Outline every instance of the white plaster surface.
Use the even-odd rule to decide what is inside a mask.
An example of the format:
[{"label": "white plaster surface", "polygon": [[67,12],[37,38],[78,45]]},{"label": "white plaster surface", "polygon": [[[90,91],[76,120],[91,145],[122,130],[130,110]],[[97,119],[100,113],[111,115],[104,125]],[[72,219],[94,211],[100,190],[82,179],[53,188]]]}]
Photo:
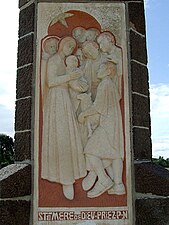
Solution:
[{"label": "white plaster surface", "polygon": [[38,38],[40,38],[44,37],[47,33],[47,29],[52,20],[58,15],[65,12],[69,10],[80,10],[88,13],[94,17],[100,23],[102,27],[102,31],[109,30],[115,35],[117,40],[117,44],[121,44],[122,37],[123,38],[124,38],[123,34],[125,27],[125,19],[124,4],[122,3],[108,3],[104,4],[100,3],[76,3],[78,4],[72,3],[49,3],[51,4],[45,3],[40,3],[39,6],[39,10],[38,17],[39,21],[38,30]]},{"label": "white plaster surface", "polygon": [[[109,3],[105,4],[99,3],[49,3],[39,3],[38,16],[37,45],[36,109],[36,115],[39,115],[39,85],[41,76],[42,104],[43,111],[42,144],[42,170],[41,177],[51,182],[55,182],[61,184],[63,193],[65,198],[73,201],[75,196],[74,185],[77,179],[85,177],[82,183],[82,187],[87,193],[87,198],[96,198],[108,191],[110,195],[114,194],[121,195],[125,194],[127,187],[128,199],[128,208],[129,218],[119,219],[119,217],[113,220],[95,221],[52,221],[39,221],[38,225],[72,224],[83,225],[128,225],[132,218],[131,192],[130,149],[128,102],[128,88],[126,38],[125,13],[124,4],[120,3]],[[43,40],[41,53],[41,41],[47,34],[49,24],[58,22],[67,27],[66,18],[73,16],[65,13],[69,10],[80,10],[91,15],[98,21],[101,26],[101,31],[98,33],[91,29],[86,30],[81,27],[76,27],[80,36],[73,32],[71,37],[51,37]],[[127,162],[126,169],[127,182],[125,187],[122,180],[123,165],[124,159],[124,142],[120,101],[122,97],[122,75],[124,84],[124,106],[126,155]],[[35,174],[38,175],[38,152],[35,151]],[[39,149],[37,140],[39,136],[38,129],[36,129],[35,136],[35,149]],[[34,209],[35,221],[37,218],[37,205],[38,199],[34,199],[35,211]],[[35,176],[35,196],[38,196],[38,189],[37,176]],[[38,116],[35,119],[35,127],[39,127]],[[49,208],[49,211],[55,210],[58,208]],[[123,206],[116,210],[124,210]],[[91,120],[94,115],[97,119]],[[78,50],[74,53],[76,45]],[[48,212],[42,208],[42,212]],[[80,65],[76,62],[78,58]],[[59,208],[64,211],[66,208]],[[91,207],[85,209],[91,210]],[[74,210],[70,208],[67,210]]]}]

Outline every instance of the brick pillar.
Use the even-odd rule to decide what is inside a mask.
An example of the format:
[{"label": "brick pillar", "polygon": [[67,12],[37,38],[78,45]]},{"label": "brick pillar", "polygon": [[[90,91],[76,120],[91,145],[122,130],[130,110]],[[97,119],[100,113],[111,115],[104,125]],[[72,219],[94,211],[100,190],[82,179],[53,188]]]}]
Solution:
[{"label": "brick pillar", "polygon": [[[169,195],[169,173],[165,170],[155,165],[151,161],[152,157],[151,138],[150,111],[149,89],[147,63],[146,39],[145,28],[144,5],[143,0],[111,0],[111,2],[123,2],[126,6],[128,41],[129,80],[130,96],[130,108],[131,142],[132,146],[131,150],[133,157],[132,165],[133,169],[133,194],[135,201],[135,221],[135,225],[167,225],[169,222],[169,198],[165,197]],[[34,126],[33,122],[34,114],[34,101],[35,57],[36,35],[35,26],[36,28],[36,11],[38,2],[58,2],[55,0],[19,0],[19,6],[20,10],[19,27],[18,55],[17,72],[16,107],[15,132],[16,163],[3,169],[0,174],[0,220],[2,224],[13,225],[32,225],[32,211],[31,207],[32,195],[31,182],[33,179],[33,173],[31,173],[31,167],[33,167],[33,138]]]},{"label": "brick pillar", "polygon": [[169,224],[169,198],[165,198],[169,195],[169,175],[168,171],[152,163],[151,127],[150,116],[150,104],[149,87],[147,63],[146,37],[145,28],[145,23],[144,6],[143,1],[128,1],[129,31],[130,64],[131,84],[131,99],[132,117],[131,121],[133,149],[135,176],[135,201],[136,225],[151,225],[149,224],[159,225],[163,224],[165,225]]},{"label": "brick pillar", "polygon": [[31,138],[33,130],[31,125],[32,121],[32,107],[33,79],[34,45],[34,30],[35,8],[34,3],[30,3],[29,1],[20,1],[19,4],[20,9],[19,22],[19,29],[18,36],[19,36],[18,45],[17,77],[16,98],[15,126],[15,164],[9,166],[1,169],[0,174],[0,218],[1,224],[15,225],[29,225],[31,218],[30,214],[31,208],[31,181],[32,179],[31,168],[33,164],[31,160],[31,154],[32,148],[31,144],[32,138]]}]

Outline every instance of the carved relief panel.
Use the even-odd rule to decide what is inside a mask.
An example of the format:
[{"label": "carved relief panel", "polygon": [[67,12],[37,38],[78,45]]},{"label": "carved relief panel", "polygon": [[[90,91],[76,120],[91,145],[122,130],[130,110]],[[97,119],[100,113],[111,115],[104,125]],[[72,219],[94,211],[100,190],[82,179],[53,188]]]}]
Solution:
[{"label": "carved relief panel", "polygon": [[35,140],[34,149],[35,167],[34,172],[35,176],[34,183],[34,223],[40,225],[70,224],[128,224],[132,225],[131,167],[129,123],[127,58],[126,41],[125,8],[124,3],[39,3],[38,10],[37,35],[37,47],[35,109]]}]

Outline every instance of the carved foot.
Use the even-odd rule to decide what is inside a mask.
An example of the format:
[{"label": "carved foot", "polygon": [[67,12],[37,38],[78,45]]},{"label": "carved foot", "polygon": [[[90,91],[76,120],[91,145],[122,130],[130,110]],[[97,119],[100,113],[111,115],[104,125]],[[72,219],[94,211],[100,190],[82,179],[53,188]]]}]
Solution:
[{"label": "carved foot", "polygon": [[87,196],[90,198],[94,198],[99,196],[105,192],[112,187],[113,183],[111,179],[109,177],[107,178],[103,181],[100,181],[98,180],[92,190],[87,193]]},{"label": "carved foot", "polygon": [[63,185],[63,192],[65,197],[70,200],[73,200],[74,196],[74,189],[73,185]]},{"label": "carved foot", "polygon": [[119,184],[114,184],[112,188],[108,190],[108,194],[109,194],[112,195],[110,194],[122,195],[126,193],[125,191],[125,187],[123,183]]},{"label": "carved foot", "polygon": [[95,182],[97,177],[96,173],[94,171],[90,171],[87,176],[83,179],[82,184],[83,190],[87,191],[87,190],[91,189]]}]

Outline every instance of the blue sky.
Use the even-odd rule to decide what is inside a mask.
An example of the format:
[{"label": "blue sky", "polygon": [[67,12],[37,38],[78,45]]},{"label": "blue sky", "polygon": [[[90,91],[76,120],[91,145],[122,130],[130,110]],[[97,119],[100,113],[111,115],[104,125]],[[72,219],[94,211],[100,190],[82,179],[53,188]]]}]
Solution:
[{"label": "blue sky", "polygon": [[161,83],[169,83],[169,29],[169,1],[167,0],[149,0],[147,1],[146,12],[147,42],[149,61],[148,67],[149,65],[150,80],[152,84]]},{"label": "blue sky", "polygon": [[[16,91],[16,67],[17,56],[18,22],[18,15],[19,13],[17,0],[11,0],[9,1],[5,1],[1,4],[0,11],[0,22],[1,30],[0,41],[1,45],[0,62],[0,133],[4,133],[13,136],[14,131],[14,118]],[[9,2],[11,6],[9,8]]]},{"label": "blue sky", "polygon": [[[168,107],[169,99],[169,0],[145,0],[146,6],[146,21],[147,37],[148,63],[150,79],[151,112],[152,130],[153,156],[156,157],[160,156],[169,157],[169,105]],[[1,63],[0,70],[0,133],[4,133],[13,136],[14,132],[14,119],[16,84],[16,67],[18,24],[18,17],[19,13],[17,0],[10,0],[11,8],[8,7],[10,1],[3,1],[3,5],[0,9],[0,19],[1,31],[0,40],[1,46],[0,61]],[[4,11],[8,8],[8,12]]]},{"label": "blue sky", "polygon": [[148,63],[150,82],[150,89],[151,111],[151,119],[152,133],[153,155],[154,157],[163,156],[166,158],[169,158],[169,96],[169,0],[146,0],[146,18],[147,40],[148,59]]}]

